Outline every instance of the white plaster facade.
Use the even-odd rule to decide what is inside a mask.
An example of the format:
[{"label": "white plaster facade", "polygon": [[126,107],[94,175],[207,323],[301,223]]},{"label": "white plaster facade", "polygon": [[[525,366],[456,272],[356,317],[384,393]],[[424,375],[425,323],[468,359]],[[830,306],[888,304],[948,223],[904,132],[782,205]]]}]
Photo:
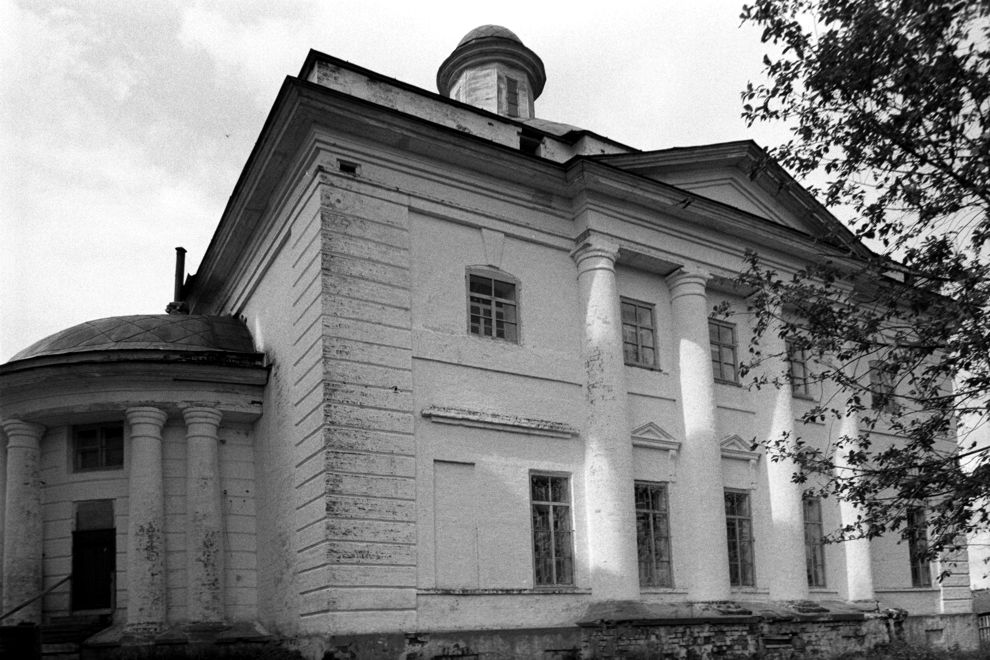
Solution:
[{"label": "white plaster facade", "polygon": [[[569,626],[602,601],[630,601],[664,606],[715,601],[863,601],[923,614],[969,611],[968,581],[913,587],[907,548],[891,539],[824,547],[824,585],[808,588],[801,496],[786,465],[773,465],[749,443],[790,429],[817,443],[844,432],[841,424],[796,428],[807,401],[776,390],[752,390],[713,378],[708,319],[717,304],[729,302],[740,356],[750,339],[745,299],[728,284],[748,247],[787,270],[852,237],[779,168],[753,169],[766,154],[751,141],[644,153],[577,128],[533,118],[511,118],[409,86],[313,51],[297,77],[286,80],[198,271],[184,286],[184,300],[192,316],[235,317],[248,329],[258,357],[232,379],[230,365],[169,365],[107,385],[76,362],[61,364],[57,356],[34,355],[0,367],[6,451],[3,602],[6,609],[71,571],[73,502],[112,499],[116,533],[115,622],[131,635],[185,623],[258,622],[274,635],[318,639],[331,635]],[[569,579],[547,586],[535,582],[532,474],[565,478],[573,569]],[[633,484],[666,485],[672,582],[667,586],[640,586]],[[468,274],[477,270],[516,284],[518,341],[480,336],[469,331]],[[70,468],[72,426],[110,419],[125,422],[124,464],[118,471],[76,473]],[[754,553],[752,585],[731,585],[724,489],[749,495]],[[652,307],[657,359],[652,369],[623,364],[621,299]],[[55,590],[22,618],[35,621],[71,613],[67,592]],[[827,500],[822,507],[824,529],[836,528],[851,512]],[[500,49],[531,51],[498,30],[477,37],[498,40]],[[56,392],[41,384],[45,368],[67,376]],[[531,114],[537,85],[527,79],[521,98]],[[212,369],[182,381],[168,369]],[[34,519],[23,507],[42,501]]]}]

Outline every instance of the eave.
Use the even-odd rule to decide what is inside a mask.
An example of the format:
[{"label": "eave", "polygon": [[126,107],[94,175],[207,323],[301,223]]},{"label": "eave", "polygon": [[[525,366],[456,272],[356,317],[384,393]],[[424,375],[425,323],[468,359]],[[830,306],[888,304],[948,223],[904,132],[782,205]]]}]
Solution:
[{"label": "eave", "polygon": [[720,168],[734,168],[753,181],[776,199],[795,216],[820,229],[815,238],[841,247],[857,257],[867,259],[876,256],[839,220],[757,144],[752,139],[699,146],[681,147],[638,153],[597,156],[593,159],[639,175],[648,170],[665,169],[673,171],[685,171]]}]

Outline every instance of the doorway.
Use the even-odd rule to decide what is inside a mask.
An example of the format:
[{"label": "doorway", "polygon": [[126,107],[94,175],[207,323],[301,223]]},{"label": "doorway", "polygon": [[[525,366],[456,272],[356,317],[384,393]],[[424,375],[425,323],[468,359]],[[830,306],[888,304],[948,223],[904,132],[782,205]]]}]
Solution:
[{"label": "doorway", "polygon": [[116,566],[116,532],[114,522],[112,499],[76,503],[76,527],[72,537],[72,562],[71,605],[73,612],[113,610],[114,605]]}]

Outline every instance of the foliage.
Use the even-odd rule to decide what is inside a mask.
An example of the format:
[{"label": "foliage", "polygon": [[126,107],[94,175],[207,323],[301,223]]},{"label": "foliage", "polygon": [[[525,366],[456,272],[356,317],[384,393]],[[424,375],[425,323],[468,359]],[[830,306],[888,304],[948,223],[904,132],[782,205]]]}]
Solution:
[{"label": "foliage", "polygon": [[[990,235],[990,3],[943,0],[758,0],[743,8],[742,20],[763,27],[763,39],[777,54],[764,57],[765,81],[742,92],[746,121],[784,121],[794,136],[771,155],[800,179],[826,181],[812,190],[829,206],[846,208],[855,218],[850,226],[876,253],[839,229],[820,241],[821,261],[796,272],[784,272],[753,253],[739,282],[756,291],[751,299],[758,326],[752,367],[768,356],[760,354],[760,336],[776,332],[807,357],[824,395],[804,416],[804,421],[836,423],[851,412],[859,415],[859,428],[825,447],[814,447],[797,437],[772,442],[773,458],[793,457],[800,468],[794,478],[822,495],[840,496],[858,504],[861,519],[839,531],[839,539],[903,530],[906,508],[928,503],[931,558],[956,546],[958,534],[988,527],[988,510],[978,504],[990,495],[990,461],[985,450],[963,436],[958,454],[952,451],[960,418],[990,421],[990,269],[986,246]],[[904,438],[891,444],[872,431],[885,431]]]}]

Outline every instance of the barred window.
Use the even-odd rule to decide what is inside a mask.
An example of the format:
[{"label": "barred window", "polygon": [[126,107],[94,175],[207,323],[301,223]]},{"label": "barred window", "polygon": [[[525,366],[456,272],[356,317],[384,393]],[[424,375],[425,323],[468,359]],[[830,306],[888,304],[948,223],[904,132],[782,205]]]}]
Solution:
[{"label": "barred window", "polygon": [[656,353],[656,342],[653,304],[622,298],[621,303],[621,310],[624,360],[625,364],[629,365],[653,368],[657,366]]},{"label": "barred window", "polygon": [[930,587],[932,583],[930,564],[929,560],[925,555],[928,549],[928,538],[926,514],[924,507],[909,507],[907,511],[906,532],[909,550],[912,587]]},{"label": "barred window", "polygon": [[796,346],[793,342],[787,342],[787,357],[791,382],[791,386],[793,395],[800,398],[811,398],[810,387],[807,363],[807,355],[805,350]]},{"label": "barred window", "polygon": [[737,349],[735,324],[709,319],[709,328],[711,355],[714,378],[717,382],[738,383],[736,364],[737,366]]},{"label": "barred window", "polygon": [[73,470],[77,472],[95,470],[122,469],[124,460],[123,437],[123,424],[118,423],[113,424],[78,426],[73,427]]},{"label": "barred window", "polygon": [[755,586],[755,568],[752,529],[752,518],[749,493],[744,491],[726,490],[724,495],[725,501],[730,580],[730,586]]},{"label": "barred window", "polygon": [[824,533],[821,510],[821,500],[817,498],[805,498],[803,502],[805,543],[807,572],[808,583],[809,587],[826,587],[824,545]]},{"label": "barred window", "polygon": [[670,544],[667,484],[659,483],[635,482],[635,492],[638,560],[640,585],[654,587],[673,587]]},{"label": "barred window", "polygon": [[542,474],[531,474],[531,495],[535,582],[536,586],[569,585],[573,584],[573,555],[569,484],[569,479],[565,476]]},{"label": "barred window", "polygon": [[505,340],[518,343],[518,316],[517,287],[515,282],[496,278],[486,274],[468,273],[468,329],[471,334]]}]

